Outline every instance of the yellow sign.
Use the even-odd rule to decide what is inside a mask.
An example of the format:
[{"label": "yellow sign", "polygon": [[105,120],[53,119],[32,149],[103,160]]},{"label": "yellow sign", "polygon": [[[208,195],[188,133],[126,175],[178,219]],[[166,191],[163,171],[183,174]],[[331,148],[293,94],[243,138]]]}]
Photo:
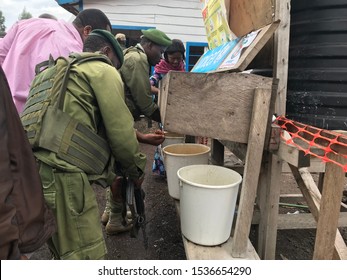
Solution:
[{"label": "yellow sign", "polygon": [[205,26],[206,32],[209,48],[211,50],[219,46],[236,38],[236,37],[231,31],[229,27],[228,22],[224,0],[210,0],[205,2],[205,6],[202,10],[202,14]]}]

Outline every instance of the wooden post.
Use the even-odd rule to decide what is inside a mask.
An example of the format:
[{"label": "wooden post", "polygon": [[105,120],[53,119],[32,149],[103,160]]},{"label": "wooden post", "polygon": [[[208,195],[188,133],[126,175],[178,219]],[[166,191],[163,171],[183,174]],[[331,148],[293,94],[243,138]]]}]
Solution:
[{"label": "wooden post", "polygon": [[224,145],[219,141],[215,139],[212,139],[211,148],[211,156],[212,164],[222,166],[224,165]]},{"label": "wooden post", "polygon": [[[316,221],[318,221],[320,211],[321,195],[316,184],[307,168],[301,168],[299,169],[291,165],[289,165],[291,169],[295,179],[307,203],[312,214]],[[347,250],[346,245],[339,231],[336,229],[335,249],[334,254],[334,259],[347,259]]]},{"label": "wooden post", "polygon": [[269,260],[274,260],[276,251],[277,229],[280,192],[280,180],[282,168],[282,162],[278,156],[266,152],[266,156],[268,160],[264,165],[260,176],[258,192],[258,204],[260,212],[260,220],[258,230],[258,240],[256,249],[259,255],[260,259]]},{"label": "wooden post", "polygon": [[[268,155],[269,162],[268,165],[268,170],[263,172],[261,176],[260,184],[258,205],[260,209],[261,217],[259,225],[258,238],[258,253],[261,259],[275,259],[277,232],[277,226],[280,194],[278,186],[282,170],[282,162],[278,156],[274,155]],[[275,20],[280,20],[280,25],[274,36],[274,73],[273,77],[278,79],[278,85],[275,109],[275,113],[281,115],[285,115],[288,68],[289,37],[290,29],[290,0],[275,0]]]},{"label": "wooden post", "polygon": [[250,228],[252,219],[256,194],[261,166],[262,158],[264,147],[266,130],[268,125],[268,119],[271,96],[271,90],[259,89],[255,89],[255,91],[249,137],[248,140],[248,146],[245,164],[245,169],[244,173],[238,212],[232,244],[232,256],[240,258],[245,256],[247,249],[247,243],[249,239]]},{"label": "wooden post", "polygon": [[[333,259],[334,247],[338,222],[341,201],[344,184],[345,173],[341,167],[333,163],[328,162],[326,165],[326,172],[324,178],[323,189],[320,210],[317,227],[317,231],[313,259],[320,260],[329,260]],[[332,154],[332,158],[337,161],[338,156]]]},{"label": "wooden post", "polygon": [[279,115],[285,115],[287,90],[288,68],[289,39],[290,31],[290,0],[276,0],[275,9],[275,20],[281,19],[280,25],[275,33],[274,40],[274,55],[275,59],[274,64],[274,78],[278,78],[279,82],[277,96],[276,101],[275,112]]}]

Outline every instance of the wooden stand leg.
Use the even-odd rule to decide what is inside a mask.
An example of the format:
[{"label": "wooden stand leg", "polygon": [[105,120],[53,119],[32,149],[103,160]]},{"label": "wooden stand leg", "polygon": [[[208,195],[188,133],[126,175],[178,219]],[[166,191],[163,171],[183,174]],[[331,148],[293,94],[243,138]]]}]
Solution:
[{"label": "wooden stand leg", "polygon": [[274,260],[276,251],[277,228],[280,192],[280,181],[282,169],[282,162],[278,156],[267,153],[268,162],[263,167],[259,182],[260,182],[258,190],[258,204],[260,212],[260,219],[258,231],[257,250],[260,258],[266,260]]},{"label": "wooden stand leg", "polygon": [[[295,178],[300,189],[307,203],[312,214],[316,221],[318,221],[320,210],[321,199],[321,195],[316,184],[313,179],[311,174],[307,168],[303,168],[297,169],[299,168],[289,165]],[[334,247],[334,259],[347,259],[347,250],[346,245],[339,231],[335,229],[336,235]]]},{"label": "wooden stand leg", "polygon": [[[317,231],[313,259],[320,260],[329,260],[333,259],[334,247],[335,242],[341,203],[345,174],[341,167],[335,164],[327,162],[326,167],[326,172],[325,172],[320,210],[317,227]],[[336,161],[338,157],[334,155]]]},{"label": "wooden stand leg", "polygon": [[245,256],[247,250],[247,246],[249,238],[250,228],[253,215],[254,206],[260,171],[264,146],[266,129],[268,120],[269,110],[271,95],[268,90],[260,89],[256,89],[255,92],[249,136],[248,146],[242,186],[240,200],[232,245],[232,256],[240,258]]}]

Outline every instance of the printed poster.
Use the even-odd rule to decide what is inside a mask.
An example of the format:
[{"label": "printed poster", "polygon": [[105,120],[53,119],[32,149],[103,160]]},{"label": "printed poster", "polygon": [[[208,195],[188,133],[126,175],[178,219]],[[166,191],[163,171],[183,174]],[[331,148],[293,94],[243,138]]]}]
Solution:
[{"label": "printed poster", "polygon": [[250,46],[257,36],[260,30],[249,33],[249,34],[233,40],[211,50],[209,50],[203,54],[191,71],[192,72],[201,73],[205,73],[225,68],[233,68],[237,64],[239,60],[243,50]]},{"label": "printed poster", "polygon": [[238,43],[239,39],[234,40],[226,43],[220,46],[206,52],[205,52],[196,64],[191,71],[191,72],[200,73],[205,73],[211,71],[216,70],[219,66]]},{"label": "printed poster", "polygon": [[239,60],[240,57],[243,49],[247,48],[254,40],[258,34],[259,30],[252,32],[242,37],[241,38],[237,43],[218,68],[219,69],[227,68],[231,68],[235,66]]},{"label": "printed poster", "polygon": [[232,40],[236,38],[236,37],[231,31],[229,27],[228,22],[224,0],[211,0],[204,3],[206,4],[202,10],[202,14],[206,32],[209,49],[211,50]]}]

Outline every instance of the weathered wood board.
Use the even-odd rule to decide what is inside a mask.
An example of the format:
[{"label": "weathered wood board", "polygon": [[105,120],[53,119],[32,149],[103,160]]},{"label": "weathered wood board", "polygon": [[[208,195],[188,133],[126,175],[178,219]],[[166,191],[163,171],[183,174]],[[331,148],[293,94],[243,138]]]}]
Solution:
[{"label": "weathered wood board", "polygon": [[272,22],[274,17],[274,0],[225,0],[226,7],[229,12],[229,26],[232,32],[236,34],[238,37],[247,34],[252,31],[259,29]]},{"label": "weathered wood board", "polygon": [[210,137],[216,139],[233,141],[243,143],[247,143],[248,139],[253,105],[254,92],[256,88],[267,89],[270,95],[274,79],[252,74],[240,73],[192,73],[171,71],[162,79],[159,101],[162,120],[165,130],[189,135]]},{"label": "weathered wood board", "polygon": [[[245,70],[255,57],[265,45],[271,38],[278,27],[280,23],[279,19],[278,21],[272,23],[260,29],[259,28],[259,33],[252,43],[246,49],[242,51],[240,57],[238,61],[234,66],[230,67],[220,67],[216,70],[210,72],[220,72],[227,71],[240,72]],[[223,62],[220,64],[223,65]]]}]

